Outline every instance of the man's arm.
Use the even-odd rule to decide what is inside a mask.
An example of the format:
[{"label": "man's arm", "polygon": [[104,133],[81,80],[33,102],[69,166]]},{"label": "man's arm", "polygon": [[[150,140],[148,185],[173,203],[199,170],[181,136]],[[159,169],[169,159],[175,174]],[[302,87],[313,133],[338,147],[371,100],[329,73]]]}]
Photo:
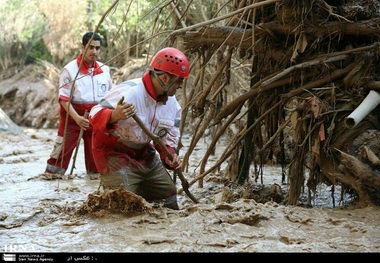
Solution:
[{"label": "man's arm", "polygon": [[74,120],[77,124],[77,125],[83,129],[85,129],[90,126],[90,123],[88,119],[82,116],[80,116],[72,106],[71,104],[69,108],[69,102],[67,101],[60,100],[60,103],[62,106],[69,114]]}]

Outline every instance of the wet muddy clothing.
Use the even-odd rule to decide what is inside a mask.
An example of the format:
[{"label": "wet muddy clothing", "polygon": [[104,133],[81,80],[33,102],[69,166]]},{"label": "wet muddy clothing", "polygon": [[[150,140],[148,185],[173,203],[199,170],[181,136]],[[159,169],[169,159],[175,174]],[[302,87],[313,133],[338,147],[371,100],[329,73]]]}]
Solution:
[{"label": "wet muddy clothing", "polygon": [[168,97],[165,104],[156,98],[149,71],[141,78],[125,81],[108,92],[98,105],[93,107],[90,113],[89,120],[93,127],[93,154],[97,168],[101,176],[101,184],[106,188],[118,188],[121,184],[128,190],[142,196],[148,201],[156,201],[161,200],[166,204],[176,203],[176,188],[167,170],[163,161],[166,156],[162,149],[157,145],[152,145],[151,140],[131,117],[108,125],[109,119],[119,100],[124,96],[124,103],[133,103],[137,111],[137,114],[147,129],[160,137],[170,153],[175,153],[180,134],[179,125],[181,114],[181,107],[174,96]]},{"label": "wet muddy clothing", "polygon": [[[74,85],[75,88],[72,97],[70,107],[73,107],[82,117],[87,109],[89,113],[93,106],[97,105],[108,90],[112,88],[112,81],[109,70],[109,67],[96,60],[90,69],[87,64],[83,61],[82,66]],[[47,162],[47,166],[45,172],[50,173],[55,173],[64,174],[69,166],[72,154],[77,144],[80,133],[80,128],[71,116],[69,116],[66,131],[66,141],[63,143],[66,121],[66,115],[68,114],[60,103],[60,114],[58,131],[53,150]],[[60,74],[58,101],[69,101],[74,79],[78,71],[82,57],[80,54],[76,59],[67,64],[63,69]],[[85,160],[85,165],[87,173],[97,173],[97,169],[92,156],[92,128],[90,125],[83,133],[84,150]],[[64,145],[64,151],[61,150]]]}]

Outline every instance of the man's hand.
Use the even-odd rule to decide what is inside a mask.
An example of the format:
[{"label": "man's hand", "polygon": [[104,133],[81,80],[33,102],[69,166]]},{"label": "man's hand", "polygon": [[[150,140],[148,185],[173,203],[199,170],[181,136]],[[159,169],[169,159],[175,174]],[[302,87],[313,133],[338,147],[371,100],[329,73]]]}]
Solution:
[{"label": "man's hand", "polygon": [[177,154],[172,154],[172,156],[173,160],[171,161],[169,157],[167,157],[165,158],[165,162],[170,168],[174,170],[179,169],[180,169],[182,165],[182,161],[181,160]]},{"label": "man's hand", "polygon": [[82,128],[80,129],[84,129],[84,130],[90,126],[90,123],[86,116],[82,116],[78,115],[78,116],[75,120],[78,126]]},{"label": "man's hand", "polygon": [[79,115],[73,107],[71,104],[69,108],[69,102],[67,101],[60,100],[60,102],[59,102],[62,106],[69,114],[74,120],[79,127],[84,130],[90,126],[90,123],[87,117],[88,117],[88,114],[86,112],[84,116]]},{"label": "man's hand", "polygon": [[118,102],[116,107],[112,113],[110,121],[111,123],[116,122],[120,120],[124,120],[127,119],[135,114],[136,114],[136,109],[134,105],[130,103],[123,103],[124,99],[124,97],[122,97]]}]

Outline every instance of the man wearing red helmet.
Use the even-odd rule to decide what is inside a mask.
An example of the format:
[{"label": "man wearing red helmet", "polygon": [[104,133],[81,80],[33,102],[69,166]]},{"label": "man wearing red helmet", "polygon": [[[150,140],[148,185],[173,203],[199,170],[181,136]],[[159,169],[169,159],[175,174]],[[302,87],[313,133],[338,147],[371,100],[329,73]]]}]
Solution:
[{"label": "man wearing red helmet", "polygon": [[[181,116],[181,108],[174,95],[177,89],[182,87],[183,81],[189,74],[189,62],[185,55],[177,49],[169,47],[161,50],[153,57],[148,71],[140,78],[125,81],[108,91],[99,104],[92,108],[89,117],[90,122],[93,127],[93,153],[96,165],[101,177],[101,185],[106,189],[117,189],[121,185],[127,190],[143,197],[149,202],[158,202],[169,208],[178,209],[176,186],[166,169],[172,170],[180,168],[182,162],[175,151],[180,137],[179,124]],[[132,117],[135,113],[151,133],[158,135],[173,157],[171,161],[160,146],[152,143],[150,138],[144,132]]]}]

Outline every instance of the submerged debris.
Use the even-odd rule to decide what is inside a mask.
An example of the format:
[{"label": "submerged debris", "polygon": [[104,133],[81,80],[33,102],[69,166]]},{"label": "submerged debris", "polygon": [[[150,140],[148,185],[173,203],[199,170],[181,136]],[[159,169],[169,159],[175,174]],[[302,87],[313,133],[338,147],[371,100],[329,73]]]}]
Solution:
[{"label": "submerged debris", "polygon": [[286,193],[282,190],[280,185],[276,184],[268,185],[259,185],[245,184],[242,186],[234,183],[224,188],[221,192],[221,196],[219,198],[221,202],[233,203],[242,198],[255,200],[258,203],[263,203],[272,202],[281,203],[284,201]]},{"label": "submerged debris", "polygon": [[128,191],[127,191],[122,187],[116,190],[106,190],[98,195],[93,193],[88,195],[88,198],[82,206],[78,209],[77,214],[81,215],[90,214],[94,214],[99,216],[103,216],[107,211],[112,212],[130,213],[135,212],[144,212],[150,210],[150,206],[145,199],[140,196]]}]

